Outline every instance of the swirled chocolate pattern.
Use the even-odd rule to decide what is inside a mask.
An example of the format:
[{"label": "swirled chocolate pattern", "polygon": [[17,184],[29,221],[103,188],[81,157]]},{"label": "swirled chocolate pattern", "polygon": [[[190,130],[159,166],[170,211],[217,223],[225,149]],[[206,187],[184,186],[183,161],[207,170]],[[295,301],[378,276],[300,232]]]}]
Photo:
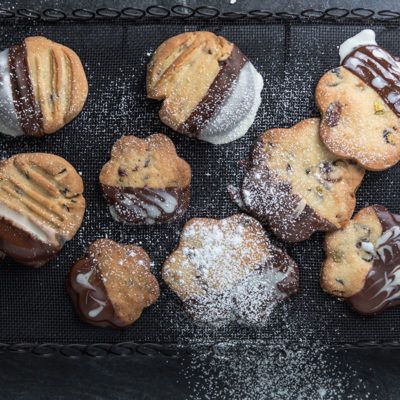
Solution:
[{"label": "swirled chocolate pattern", "polygon": [[190,199],[190,186],[181,188],[177,187],[169,187],[161,189],[151,188],[120,187],[101,184],[103,195],[110,205],[110,210],[111,214],[116,221],[128,224],[144,224],[151,225],[157,223],[167,223],[174,222],[182,216],[188,207]]},{"label": "swirled chocolate pattern", "polygon": [[363,289],[346,300],[351,307],[362,314],[375,314],[379,313],[385,309],[400,304],[400,215],[392,214],[384,206],[375,205],[373,208],[382,226],[382,234],[379,238],[374,246],[370,243],[363,243],[364,249],[374,257],[373,265],[367,276]]}]

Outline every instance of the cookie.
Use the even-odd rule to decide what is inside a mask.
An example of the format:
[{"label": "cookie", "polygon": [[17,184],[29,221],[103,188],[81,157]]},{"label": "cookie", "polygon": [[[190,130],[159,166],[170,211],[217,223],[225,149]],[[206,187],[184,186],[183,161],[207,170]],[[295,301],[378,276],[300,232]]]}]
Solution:
[{"label": "cookie", "polygon": [[278,302],[297,292],[298,288],[298,269],[294,261],[282,250],[271,243],[258,221],[244,214],[239,214],[220,220],[205,218],[194,218],[187,222],[182,231],[178,247],[167,259],[163,265],[162,276],[167,285],[175,292],[182,302],[185,310],[195,323],[209,325],[224,325],[234,321],[246,325],[259,325],[265,323],[274,307]]},{"label": "cookie", "polygon": [[354,310],[367,315],[379,313],[385,309],[400,304],[400,215],[392,214],[384,207],[380,205],[375,205],[361,210],[342,229],[327,235],[325,241],[326,259],[323,264],[321,275],[321,285],[324,290],[346,301]]},{"label": "cookie", "polygon": [[143,140],[133,136],[126,136],[120,139],[114,144],[111,154],[111,160],[104,165],[100,174],[100,182],[103,195],[110,206],[110,213],[116,221],[132,225],[139,224],[171,223],[182,217],[189,205],[190,195],[191,168],[187,162],[177,156],[174,144],[167,136],[160,134],[154,134]]},{"label": "cookie", "polygon": [[268,224],[273,233],[284,241],[297,242],[308,239],[315,231],[333,231],[344,225],[351,217],[356,203],[355,192],[363,177],[365,171],[353,161],[341,159],[328,151],[319,138],[319,119],[313,118],[302,121],[288,129],[273,129],[265,132],[254,143],[249,161],[245,163],[247,168],[246,174],[240,190],[229,184],[228,189],[232,198],[239,206],[262,222]]},{"label": "cookie", "polygon": [[90,245],[86,255],[76,262],[69,273],[66,283],[67,290],[71,298],[77,313],[83,321],[93,325],[103,327],[124,328],[132,324],[141,316],[144,309],[157,301],[159,294],[159,286],[157,280],[150,270],[150,258],[142,248],[134,245],[121,245],[109,239],[100,239]]},{"label": "cookie", "polygon": [[14,259],[18,262],[33,267],[41,267],[57,255],[63,246],[65,242],[71,240],[81,225],[85,209],[85,200],[83,196],[83,181],[72,165],[62,158],[52,154],[36,153],[16,155],[0,162],[0,252]]},{"label": "cookie", "polygon": [[0,132],[13,136],[25,135],[38,137],[56,132],[80,113],[86,100],[88,90],[88,86],[85,73],[80,60],[74,51],[62,45],[42,37],[27,37],[21,45],[16,45],[0,52]]},{"label": "cookie", "polygon": [[375,33],[370,30],[364,30],[354,37],[349,39],[340,46],[341,66],[333,69],[325,74],[318,83],[316,90],[316,101],[322,115],[320,131],[321,139],[331,152],[341,157],[353,159],[360,163],[364,168],[371,170],[384,170],[396,164],[400,158],[400,64],[398,58],[392,56],[385,50],[377,45],[375,41]]},{"label": "cookie", "polygon": [[164,101],[159,113],[161,121],[181,134],[203,140],[215,144],[228,143],[241,137],[248,131],[254,120],[261,101],[260,93],[263,87],[263,80],[252,64],[235,45],[220,37],[210,32],[201,31],[185,33],[171,38],[166,41],[157,49],[148,65],[146,82],[148,98]]}]

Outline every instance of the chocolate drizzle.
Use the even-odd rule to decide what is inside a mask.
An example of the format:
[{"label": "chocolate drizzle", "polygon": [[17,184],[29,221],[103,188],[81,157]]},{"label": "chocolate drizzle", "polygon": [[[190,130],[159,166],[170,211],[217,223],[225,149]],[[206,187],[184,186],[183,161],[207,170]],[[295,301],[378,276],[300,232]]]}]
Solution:
[{"label": "chocolate drizzle", "polygon": [[112,208],[113,216],[121,222],[128,224],[141,224],[170,223],[175,221],[181,217],[188,207],[190,199],[190,185],[182,188],[176,187],[169,187],[161,189],[152,188],[120,187],[101,184],[102,191],[105,198]]},{"label": "chocolate drizzle", "polygon": [[3,253],[20,263],[29,266],[37,268],[41,267],[55,257],[60,250],[61,246],[57,247],[54,245],[46,243],[24,231],[16,227],[4,218],[0,218],[0,253]]},{"label": "chocolate drizzle", "polygon": [[20,45],[16,45],[9,48],[9,56],[10,78],[13,96],[15,110],[21,127],[25,134],[31,136],[42,136],[43,132],[41,127],[42,117],[39,104],[36,101],[34,95],[33,86],[29,74],[29,70],[25,44]]},{"label": "chocolate drizzle", "polygon": [[373,264],[367,276],[363,289],[354,295],[346,299],[347,303],[354,309],[360,313],[368,315],[373,314],[377,314],[387,308],[400,304],[400,215],[392,214],[384,207],[376,204],[373,208],[382,226],[382,234],[375,245],[374,258]]},{"label": "chocolate drizzle", "polygon": [[233,46],[232,52],[228,59],[220,62],[221,68],[206,94],[200,102],[194,109],[186,121],[178,127],[177,131],[185,135],[192,137],[197,137],[200,133],[202,129],[206,124],[226,101],[230,94],[233,85],[239,75],[242,68],[248,61],[239,48],[234,45]]},{"label": "chocolate drizzle", "polygon": [[[88,254],[76,262],[69,274],[66,283],[67,291],[71,298],[77,313],[82,320],[96,326],[104,327],[123,328],[130,324],[123,321],[116,313],[111,301],[110,300],[98,269],[97,264],[92,255]],[[78,279],[79,275],[83,279]]]},{"label": "chocolate drizzle", "polygon": [[375,45],[367,45],[355,49],[344,59],[342,65],[367,84],[376,91],[379,95],[398,117],[400,117],[400,64],[397,58],[390,55],[387,51],[380,47]]}]

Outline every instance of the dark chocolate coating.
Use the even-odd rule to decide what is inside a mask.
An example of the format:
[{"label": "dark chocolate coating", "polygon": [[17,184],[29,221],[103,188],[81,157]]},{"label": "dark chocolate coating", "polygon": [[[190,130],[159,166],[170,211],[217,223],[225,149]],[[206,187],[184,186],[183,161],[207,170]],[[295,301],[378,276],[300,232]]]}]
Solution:
[{"label": "dark chocolate coating", "polygon": [[191,137],[197,137],[200,133],[202,129],[226,101],[231,92],[232,85],[238,77],[242,68],[248,61],[239,48],[233,45],[232,53],[227,60],[221,62],[222,64],[220,70],[210,87],[207,93],[200,102],[194,109],[188,118],[177,130],[178,132]]},{"label": "dark chocolate coating", "polygon": [[[302,210],[298,208],[300,204],[301,198],[292,192],[292,186],[287,182],[281,180],[263,163],[262,144],[262,140],[256,140],[251,153],[251,158],[246,164],[247,171],[240,191],[236,191],[230,187],[228,187],[232,200],[241,208],[263,223],[267,224],[275,235],[281,239],[288,242],[299,242],[307,239],[314,233],[318,231],[333,231],[337,229],[335,225],[317,214],[317,212],[306,203]],[[245,200],[250,194],[251,202]]]},{"label": "dark chocolate coating", "polygon": [[9,60],[10,76],[14,105],[21,128],[27,136],[43,136],[43,132],[41,126],[42,120],[42,116],[39,104],[36,101],[34,95],[33,86],[30,78],[25,44],[20,45],[16,45],[9,48]]},{"label": "dark chocolate coating", "polygon": [[[66,283],[67,291],[71,298],[76,311],[79,316],[83,321],[96,326],[102,327],[123,328],[131,324],[131,322],[125,322],[118,317],[108,295],[100,274],[97,264],[92,255],[88,254],[77,261],[71,270],[67,278]],[[88,282],[92,288],[86,287],[77,281],[78,274],[87,274],[91,272]],[[104,306],[99,314],[93,317],[89,315],[90,312],[97,309],[103,302]],[[100,304],[95,300],[99,300]]]},{"label": "dark chocolate coating", "polygon": [[347,303],[354,309],[360,313],[368,315],[378,314],[387,308],[400,304],[400,215],[390,213],[385,207],[376,204],[373,208],[382,226],[382,238],[386,233],[389,237],[382,243],[377,243],[376,248],[376,255],[373,262],[373,265],[367,276],[363,289],[356,294],[346,299]]},{"label": "dark chocolate coating", "polygon": [[[355,49],[343,60],[342,65],[351,72],[376,91],[379,95],[398,117],[400,117],[400,64],[397,58],[390,55],[387,51],[380,47],[375,45],[367,45]],[[379,80],[378,84],[374,84],[374,79]]]},{"label": "dark chocolate coating", "polygon": [[219,325],[226,324],[230,322],[238,322],[250,326],[262,325],[266,321],[265,312],[272,303],[277,303],[298,292],[299,278],[298,267],[292,258],[283,250],[269,242],[270,257],[267,263],[255,269],[251,274],[260,274],[262,277],[262,272],[268,269],[272,269],[279,273],[286,273],[290,270],[287,276],[275,285],[283,297],[278,297],[276,293],[263,290],[262,285],[246,285],[244,290],[243,287],[235,293],[235,289],[242,285],[246,278],[231,289],[223,293],[219,293],[209,294],[205,297],[189,299],[183,302],[183,307],[185,311],[194,322],[201,325]]},{"label": "dark chocolate coating", "polygon": [[[153,224],[170,223],[180,219],[187,209],[190,201],[190,185],[182,188],[176,187],[169,187],[161,189],[150,188],[120,187],[101,184],[103,195],[108,203],[113,206],[116,214],[120,221],[129,224]],[[164,202],[162,194],[172,196],[176,201],[176,206],[174,210],[170,212],[159,205]],[[156,217],[149,216],[148,209],[149,206],[157,209],[160,214]],[[132,194],[127,200],[126,194]],[[149,223],[149,219],[153,221]]]},{"label": "dark chocolate coating", "polygon": [[37,268],[41,267],[54,258],[61,249],[61,245],[57,247],[51,244],[44,242],[30,234],[15,226],[5,219],[0,217],[0,253],[3,253],[20,263],[29,266]]}]

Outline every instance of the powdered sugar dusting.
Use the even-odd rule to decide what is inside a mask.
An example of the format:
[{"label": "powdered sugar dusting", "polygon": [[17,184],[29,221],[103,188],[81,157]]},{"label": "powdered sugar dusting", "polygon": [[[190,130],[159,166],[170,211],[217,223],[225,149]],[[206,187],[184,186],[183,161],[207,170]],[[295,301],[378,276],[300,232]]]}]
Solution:
[{"label": "powdered sugar dusting", "polygon": [[[251,217],[235,216],[223,220],[207,223],[201,219],[194,219],[183,231],[179,248],[165,263],[163,274],[165,280],[182,299],[186,310],[196,322],[201,324],[222,325],[234,321],[249,325],[259,325],[265,323],[276,303],[297,290],[297,275],[293,261],[284,252],[278,251],[279,261],[271,251],[277,251],[270,243],[259,225]],[[289,282],[285,288],[281,286],[285,280]],[[256,227],[257,232],[251,229],[252,225]]]}]

